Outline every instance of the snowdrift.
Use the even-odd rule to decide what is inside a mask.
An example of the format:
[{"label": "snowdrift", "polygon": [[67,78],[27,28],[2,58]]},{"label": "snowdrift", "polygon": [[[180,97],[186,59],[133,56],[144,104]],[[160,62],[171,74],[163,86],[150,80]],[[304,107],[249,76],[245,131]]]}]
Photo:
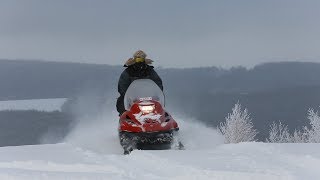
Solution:
[{"label": "snowdrift", "polygon": [[112,153],[101,153],[88,150],[65,143],[60,144],[8,147],[4,147],[0,148],[0,179],[91,179],[159,179],[219,179],[217,180],[229,179],[245,180],[252,179],[266,180],[295,179],[320,179],[320,144],[277,144],[255,143],[246,143],[223,145],[219,145],[214,148],[210,148],[201,150],[179,150],[146,151],[138,150],[134,151],[129,155],[124,155]]}]

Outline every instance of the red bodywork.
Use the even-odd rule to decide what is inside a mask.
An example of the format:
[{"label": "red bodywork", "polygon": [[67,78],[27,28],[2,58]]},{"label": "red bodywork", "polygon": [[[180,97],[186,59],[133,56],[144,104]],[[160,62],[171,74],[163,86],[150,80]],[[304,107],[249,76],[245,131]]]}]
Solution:
[{"label": "red bodywork", "polygon": [[[119,132],[145,133],[172,131],[173,130],[178,130],[178,125],[176,121],[171,117],[171,115],[166,112],[158,101],[153,100],[150,100],[146,101],[140,101],[136,102],[132,105],[130,110],[125,112],[120,116],[119,125]],[[144,112],[139,108],[142,106],[153,106],[154,108],[152,111],[148,112]]]}]

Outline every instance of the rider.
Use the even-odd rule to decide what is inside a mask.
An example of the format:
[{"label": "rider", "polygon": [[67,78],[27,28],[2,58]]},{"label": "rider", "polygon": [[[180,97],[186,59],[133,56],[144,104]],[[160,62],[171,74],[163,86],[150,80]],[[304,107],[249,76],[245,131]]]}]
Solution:
[{"label": "rider", "polygon": [[154,70],[152,65],[151,67],[151,65],[153,61],[150,59],[146,59],[147,55],[146,53],[141,50],[139,50],[134,53],[133,57],[128,59],[123,67],[127,67],[126,68],[122,73],[119,79],[118,84],[118,91],[120,95],[117,100],[117,104],[116,107],[119,114],[120,115],[125,111],[124,102],[124,97],[127,90],[130,85],[134,80],[139,79],[150,79],[154,81],[160,88],[162,91],[163,89],[162,80]]}]

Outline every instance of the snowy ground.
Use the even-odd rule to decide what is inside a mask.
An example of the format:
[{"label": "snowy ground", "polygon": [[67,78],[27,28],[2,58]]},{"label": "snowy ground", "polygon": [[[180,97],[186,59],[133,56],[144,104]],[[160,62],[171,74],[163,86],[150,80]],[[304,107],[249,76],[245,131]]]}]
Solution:
[{"label": "snowy ground", "polygon": [[68,99],[66,98],[57,98],[53,99],[41,99],[21,100],[14,100],[4,101],[0,101],[0,111],[7,110],[34,110],[51,112],[52,111],[61,111],[61,108],[63,104]]},{"label": "snowy ground", "polygon": [[122,155],[119,153],[100,153],[74,146],[65,143],[63,144],[11,147],[4,147],[0,148],[0,179],[111,179],[183,179],[233,179],[242,180],[255,179],[263,180],[302,179],[315,180],[320,178],[320,144],[275,144],[253,143],[245,143],[230,145],[220,145],[212,149],[196,150],[186,150],[182,151],[176,150],[152,151],[134,151],[129,155]]},{"label": "snowy ground", "polygon": [[194,121],[182,121],[180,117],[181,138],[187,149],[183,150],[174,150],[150,151],[135,150],[129,155],[122,155],[123,151],[119,144],[116,130],[117,124],[116,120],[107,123],[103,117],[80,121],[78,125],[62,144],[7,147],[0,148],[0,179],[42,179],[114,179],[164,180],[173,179],[179,179],[184,180],[188,179],[247,180],[285,180],[307,179],[312,180],[320,179],[320,144],[282,144],[248,143],[233,144],[225,145],[221,136],[216,130],[207,127]]}]

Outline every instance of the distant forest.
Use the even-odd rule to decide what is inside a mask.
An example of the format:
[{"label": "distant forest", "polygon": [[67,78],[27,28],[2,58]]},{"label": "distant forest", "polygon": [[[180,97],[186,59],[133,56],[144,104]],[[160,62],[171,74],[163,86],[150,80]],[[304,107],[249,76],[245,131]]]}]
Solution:
[{"label": "distant forest", "polygon": [[[260,131],[258,138],[263,141],[268,133],[269,125],[274,121],[280,121],[289,125],[290,130],[306,124],[307,109],[312,108],[319,109],[320,101],[320,63],[284,62],[270,63],[261,64],[249,69],[242,67],[235,67],[228,69],[214,67],[178,69],[170,68],[155,68],[163,81],[166,96],[167,108],[184,114],[204,122],[209,126],[216,126],[222,122],[236,102],[240,102],[251,114],[255,127]],[[35,61],[0,60],[0,100],[51,98],[67,97],[71,99],[64,107],[65,113],[70,110],[78,97],[85,93],[95,94],[94,98],[101,97],[101,103],[109,97],[108,101],[115,102],[117,95],[117,81],[124,67],[118,66],[101,65],[93,64],[66,63]],[[66,120],[66,125],[71,122]],[[4,120],[2,115],[0,120]]]}]

